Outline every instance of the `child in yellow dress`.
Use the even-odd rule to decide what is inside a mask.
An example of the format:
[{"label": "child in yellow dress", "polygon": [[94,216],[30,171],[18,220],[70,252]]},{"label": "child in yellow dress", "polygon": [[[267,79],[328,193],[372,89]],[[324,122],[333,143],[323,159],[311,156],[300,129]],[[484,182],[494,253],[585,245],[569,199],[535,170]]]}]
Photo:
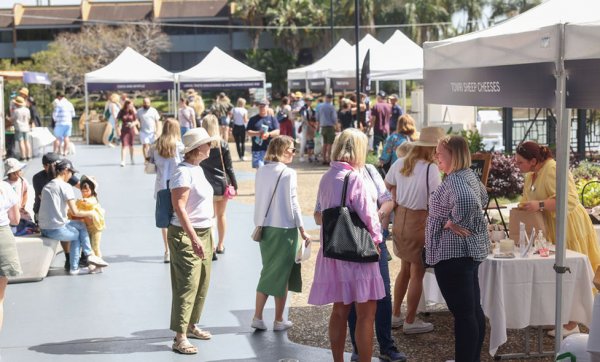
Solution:
[{"label": "child in yellow dress", "polygon": [[[80,190],[83,198],[76,201],[76,205],[79,210],[86,211],[94,211],[93,217],[87,217],[82,220],[86,225],[90,238],[92,250],[96,256],[101,257],[100,244],[102,231],[105,227],[105,212],[98,201],[96,189],[97,189],[97,182],[93,179],[83,175],[80,180]],[[101,272],[102,268],[96,268],[96,272]],[[68,215],[72,219],[76,219],[72,215]]]}]

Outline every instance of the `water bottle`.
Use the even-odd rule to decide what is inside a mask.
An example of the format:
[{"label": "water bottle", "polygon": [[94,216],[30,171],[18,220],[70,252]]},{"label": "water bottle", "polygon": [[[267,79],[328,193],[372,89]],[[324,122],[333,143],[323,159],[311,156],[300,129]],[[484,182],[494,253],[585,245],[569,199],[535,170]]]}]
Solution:
[{"label": "water bottle", "polygon": [[519,228],[519,249],[521,257],[528,257],[527,252],[528,242],[526,233],[525,224],[521,222],[520,221]]}]

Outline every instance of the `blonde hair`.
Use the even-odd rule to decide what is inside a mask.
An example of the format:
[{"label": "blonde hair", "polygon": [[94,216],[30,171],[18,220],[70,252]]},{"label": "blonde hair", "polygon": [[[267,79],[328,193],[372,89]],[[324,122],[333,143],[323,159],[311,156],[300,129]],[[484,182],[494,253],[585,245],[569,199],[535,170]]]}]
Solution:
[{"label": "blonde hair", "polygon": [[268,146],[264,160],[267,161],[277,162],[281,161],[283,155],[285,151],[289,148],[294,145],[294,141],[291,137],[284,135],[279,135],[271,140]]},{"label": "blonde hair", "polygon": [[156,141],[154,145],[158,153],[161,157],[168,158],[172,158],[176,156],[177,149],[177,141],[180,141],[180,126],[178,121],[173,118],[169,118],[163,123],[162,133]]},{"label": "blonde hair", "polygon": [[217,137],[219,138],[211,142],[211,148],[217,148],[220,144],[220,139],[219,122],[216,116],[212,114],[207,114],[202,120],[202,126],[207,132],[210,137]]},{"label": "blonde hair", "polygon": [[115,93],[112,93],[109,98],[109,102],[110,101],[114,103],[119,103],[120,98],[119,94]]},{"label": "blonde hair", "polygon": [[396,148],[396,154],[398,158],[402,158],[406,156],[408,154],[412,147],[412,143],[410,142],[406,142],[406,141]]},{"label": "blonde hair", "polygon": [[437,144],[441,146],[448,150],[452,158],[451,165],[451,172],[459,171],[460,170],[469,168],[471,165],[471,156],[467,142],[465,138],[461,136],[455,135],[450,135],[442,138]]},{"label": "blonde hair", "polygon": [[368,141],[367,136],[360,130],[353,128],[348,128],[342,132],[339,136],[337,136],[333,144],[331,156],[332,160],[347,162],[353,166],[360,167],[365,166],[366,160]]},{"label": "blonde hair", "polygon": [[245,107],[246,103],[246,100],[243,98],[238,98],[237,103],[237,107],[243,107],[241,108]]},{"label": "blonde hair", "polygon": [[416,130],[416,128],[414,119],[408,114],[403,114],[403,115],[399,117],[397,127],[398,133],[403,134],[409,136],[412,140]]},{"label": "blonde hair", "polygon": [[425,146],[413,145],[410,149],[404,160],[403,166],[400,172],[403,176],[409,177],[413,174],[414,168],[418,161],[421,160],[431,163],[434,161],[435,147],[431,146]]}]

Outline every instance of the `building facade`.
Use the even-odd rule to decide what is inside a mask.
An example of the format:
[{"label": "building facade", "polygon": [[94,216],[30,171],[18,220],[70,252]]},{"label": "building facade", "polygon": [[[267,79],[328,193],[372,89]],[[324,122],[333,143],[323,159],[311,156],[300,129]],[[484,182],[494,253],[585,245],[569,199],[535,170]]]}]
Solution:
[{"label": "building facade", "polygon": [[[239,58],[247,50],[251,48],[251,42],[247,32],[227,27],[238,23],[231,16],[231,6],[227,0],[161,0],[118,2],[96,2],[89,0],[82,0],[80,5],[46,6],[25,6],[17,3],[12,9],[0,9],[0,58],[9,58],[17,61],[30,58],[32,54],[46,49],[57,34],[66,31],[77,32],[84,24],[117,24],[130,22],[149,21],[161,23],[163,31],[168,35],[171,45],[169,50],[160,54],[158,62],[162,67],[171,71],[179,71],[187,69],[196,64],[215,46]],[[265,32],[261,35],[260,48],[272,48],[274,43],[269,33]],[[198,25],[212,25],[217,27],[198,27]]]}]

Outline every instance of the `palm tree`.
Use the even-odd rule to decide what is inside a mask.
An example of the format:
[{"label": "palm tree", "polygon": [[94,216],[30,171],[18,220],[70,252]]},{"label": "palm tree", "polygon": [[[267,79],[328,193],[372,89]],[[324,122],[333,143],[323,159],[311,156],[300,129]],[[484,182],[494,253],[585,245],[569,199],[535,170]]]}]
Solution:
[{"label": "palm tree", "polygon": [[[407,0],[404,7],[404,11],[406,15],[407,24],[411,24],[410,29],[411,38],[417,43],[421,44],[426,41],[438,40],[451,35],[451,31],[448,25],[435,23],[448,23],[451,19],[451,11],[448,4],[441,0]],[[419,24],[433,24],[424,26]]]},{"label": "palm tree", "polygon": [[[264,25],[264,15],[271,6],[271,1],[261,0],[233,0],[229,2],[232,7],[232,15],[237,18],[242,20],[247,25],[255,27],[259,27]],[[258,28],[249,28],[248,31],[251,36],[251,46],[254,50],[258,49],[259,42],[262,29]]]},{"label": "palm tree", "polygon": [[492,8],[492,12],[491,19],[494,21],[501,21],[511,17],[515,16],[536,6],[540,4],[542,0],[493,0],[491,4]]},{"label": "palm tree", "polygon": [[452,12],[456,11],[463,12],[466,16],[466,23],[464,29],[464,33],[468,33],[473,31],[478,30],[482,15],[482,0],[460,0],[454,3],[454,7]]}]

